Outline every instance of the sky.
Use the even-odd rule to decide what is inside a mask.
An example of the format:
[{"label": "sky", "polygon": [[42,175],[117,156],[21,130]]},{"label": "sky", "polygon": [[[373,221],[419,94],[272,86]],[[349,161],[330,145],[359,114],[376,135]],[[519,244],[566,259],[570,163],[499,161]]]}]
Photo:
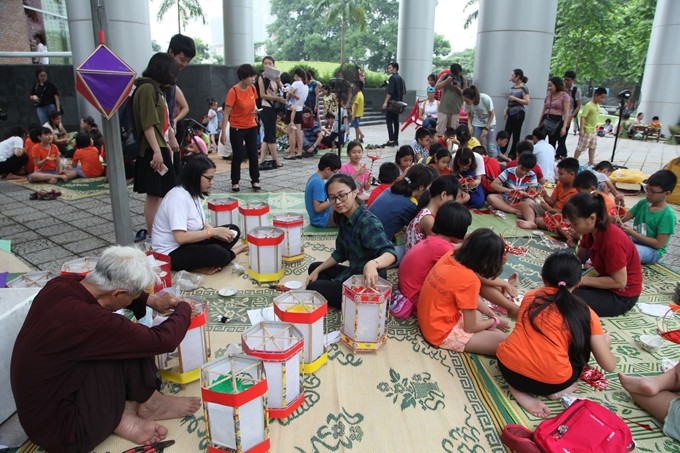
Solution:
[{"label": "sky", "polygon": [[[474,47],[476,43],[476,35],[477,23],[473,23],[468,30],[463,29],[463,25],[470,10],[463,12],[463,8],[468,0],[438,0],[435,15],[435,32],[444,35],[451,44],[454,52]],[[183,33],[200,39],[210,45],[211,50],[219,50],[221,43],[222,12],[221,7],[222,2],[217,0],[201,0],[204,10],[208,10],[209,5],[213,7],[205,25],[199,20],[191,22]],[[152,40],[156,41],[163,49],[167,48],[167,44],[171,36],[177,33],[176,9],[169,11],[162,22],[157,22],[156,16],[160,3],[156,1],[149,1]],[[252,0],[254,9],[257,17],[269,17],[269,0]],[[255,21],[254,28],[255,42],[266,40],[265,22],[261,21]]]}]

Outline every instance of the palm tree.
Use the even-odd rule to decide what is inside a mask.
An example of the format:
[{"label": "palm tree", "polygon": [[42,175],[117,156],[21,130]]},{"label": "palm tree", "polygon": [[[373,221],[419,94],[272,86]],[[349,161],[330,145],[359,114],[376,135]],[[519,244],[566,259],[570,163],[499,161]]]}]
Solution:
[{"label": "palm tree", "polygon": [[160,22],[166,14],[173,6],[177,6],[178,33],[181,33],[182,26],[186,27],[190,19],[201,19],[204,25],[206,22],[205,14],[199,0],[162,0],[161,5],[157,14],[157,18]]},{"label": "palm tree", "polygon": [[[480,9],[476,9],[471,11],[469,15],[467,17],[464,24],[464,29],[468,29],[471,24],[478,18],[479,10]],[[469,7],[470,8],[478,4],[478,0],[468,0],[466,4],[463,9],[463,11],[467,11]]]},{"label": "palm tree", "polygon": [[345,61],[345,42],[347,25],[349,20],[352,20],[352,25],[357,27],[361,32],[365,31],[366,25],[366,14],[371,8],[372,0],[321,0],[317,6],[317,10],[322,13],[325,13],[326,23],[331,24],[335,22],[339,19],[341,24],[340,45],[340,64],[342,65]]}]

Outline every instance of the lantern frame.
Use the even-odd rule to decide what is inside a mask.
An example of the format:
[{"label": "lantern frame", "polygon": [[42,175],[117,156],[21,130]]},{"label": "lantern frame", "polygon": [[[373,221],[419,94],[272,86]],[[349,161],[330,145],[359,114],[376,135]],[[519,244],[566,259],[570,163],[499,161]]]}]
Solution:
[{"label": "lantern frame", "polygon": [[[282,257],[282,245],[285,238],[285,232],[278,228],[267,226],[254,228],[247,236],[248,247],[249,251],[247,272],[250,277],[259,283],[266,282],[275,282],[280,280],[285,273]],[[266,261],[268,257],[263,255],[262,247],[272,247],[274,251],[274,267],[273,272],[261,272],[264,267],[263,261]],[[261,234],[265,237],[257,237],[257,234]],[[257,264],[257,269],[254,268],[253,264]]]},{"label": "lantern frame", "polygon": [[65,262],[62,266],[61,271],[61,276],[73,275],[77,275],[83,277],[89,273],[95,268],[98,261],[99,257],[84,256],[86,257],[79,258]]},{"label": "lantern frame", "polygon": [[33,272],[29,272],[19,276],[5,283],[7,288],[41,288],[45,286],[48,281],[60,275],[52,271],[37,271]]},{"label": "lantern frame", "polygon": [[302,373],[313,373],[327,363],[328,359],[325,342],[325,316],[328,311],[328,305],[326,300],[319,292],[307,290],[293,290],[282,293],[274,299],[274,311],[277,317],[282,321],[293,324],[301,333],[304,339],[304,348],[301,369]]},{"label": "lantern frame", "polygon": [[[229,354],[225,357],[205,364],[201,367],[201,394],[203,402],[207,435],[209,441],[208,453],[224,453],[224,447],[243,453],[262,453],[270,451],[269,426],[267,399],[268,386],[262,361],[258,358],[240,354]],[[216,406],[227,407],[231,409],[233,425],[227,435],[234,444],[229,446],[224,440],[216,441],[216,430],[211,429],[211,420],[217,418],[215,412],[219,410]],[[259,425],[259,414],[257,414],[258,420],[241,420],[252,412],[253,407],[256,411],[259,405],[255,404],[258,398],[262,401],[262,427],[261,440],[252,445],[244,445],[242,425],[248,430]],[[231,382],[231,388],[226,387],[226,392],[216,390],[216,385],[227,385]],[[228,417],[230,411],[228,409],[220,417]]]},{"label": "lantern frame", "polygon": [[[210,213],[211,224],[215,227],[231,224],[236,225],[240,225],[239,204],[239,200],[229,196],[220,196],[209,199],[208,203],[208,209]],[[228,219],[224,219],[221,217],[228,217]]]},{"label": "lantern frame", "polygon": [[[302,362],[302,353],[304,346],[304,339],[302,334],[294,325],[284,322],[262,321],[247,329],[241,336],[243,350],[247,355],[260,358],[263,362],[268,383],[268,405],[270,418],[286,418],[304,403],[304,394],[300,372],[300,366]],[[297,376],[289,379],[289,376]],[[288,368],[292,368],[292,373]]]},{"label": "lantern frame", "polygon": [[[186,299],[191,299],[198,305],[202,305],[203,311],[199,314],[191,318],[190,325],[184,338],[176,349],[178,364],[174,366],[170,367],[163,366],[163,362],[166,361],[169,354],[156,355],[157,364],[161,378],[179,384],[186,384],[200,379],[201,375],[201,367],[211,358],[211,348],[209,330],[207,329],[208,321],[208,301],[194,296],[182,296]],[[191,360],[195,360],[195,355],[202,353],[203,357],[202,363],[196,367],[185,369],[185,357],[188,356]],[[183,350],[190,346],[189,342],[200,341],[200,345],[194,345],[194,348],[183,353]]]},{"label": "lantern frame", "polygon": [[[364,287],[364,277],[360,275],[353,275],[343,282],[342,320],[341,325],[341,340],[354,352],[363,352],[378,351],[387,341],[387,307],[390,301],[392,290],[392,284],[379,276],[375,288]],[[360,330],[371,329],[361,324],[365,321],[367,308],[376,313],[375,335],[366,336],[358,334]]]},{"label": "lantern frame", "polygon": [[249,201],[243,206],[239,205],[238,209],[242,220],[242,236],[245,237],[254,229],[258,227],[267,227],[271,226],[269,219],[270,206],[266,202],[260,201]]},{"label": "lantern frame", "polygon": [[[292,263],[302,261],[304,258],[303,233],[304,219],[303,214],[290,212],[273,215],[273,226],[284,230],[285,234],[282,256],[285,263]],[[299,247],[293,243],[297,238],[299,234]]]}]

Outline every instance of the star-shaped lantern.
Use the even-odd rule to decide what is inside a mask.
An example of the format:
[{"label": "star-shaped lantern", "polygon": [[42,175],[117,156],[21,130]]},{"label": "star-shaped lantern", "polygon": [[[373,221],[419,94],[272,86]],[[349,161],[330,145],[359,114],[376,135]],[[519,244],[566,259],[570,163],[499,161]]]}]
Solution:
[{"label": "star-shaped lantern", "polygon": [[76,90],[82,95],[107,119],[111,118],[129,94],[136,76],[136,72],[103,44],[100,44],[76,70]]}]

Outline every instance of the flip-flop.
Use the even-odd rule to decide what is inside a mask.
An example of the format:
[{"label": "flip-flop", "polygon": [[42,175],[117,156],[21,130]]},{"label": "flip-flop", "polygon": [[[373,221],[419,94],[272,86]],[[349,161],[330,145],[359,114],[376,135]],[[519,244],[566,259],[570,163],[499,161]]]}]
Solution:
[{"label": "flip-flop", "polygon": [[136,232],[134,242],[137,243],[145,241],[149,232],[145,229],[140,229],[140,230]]}]

